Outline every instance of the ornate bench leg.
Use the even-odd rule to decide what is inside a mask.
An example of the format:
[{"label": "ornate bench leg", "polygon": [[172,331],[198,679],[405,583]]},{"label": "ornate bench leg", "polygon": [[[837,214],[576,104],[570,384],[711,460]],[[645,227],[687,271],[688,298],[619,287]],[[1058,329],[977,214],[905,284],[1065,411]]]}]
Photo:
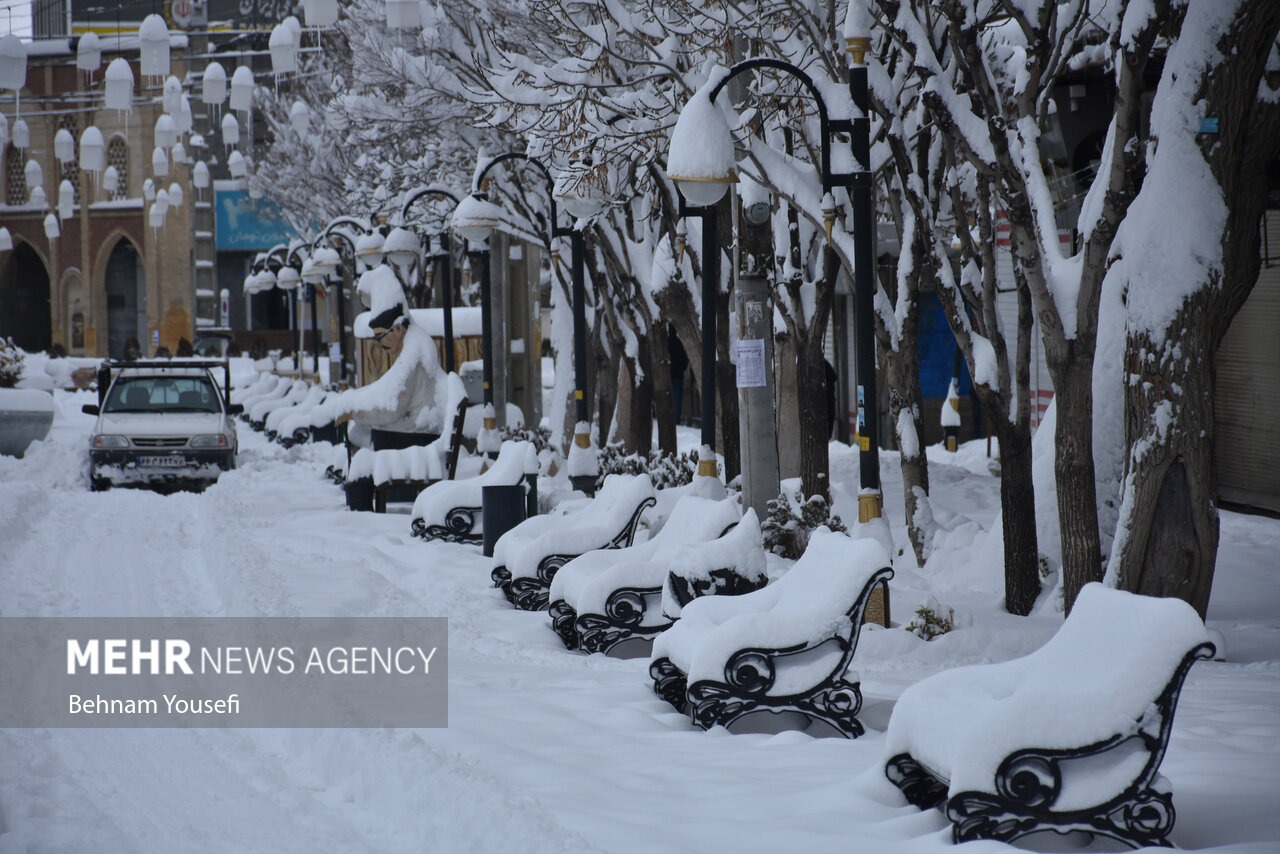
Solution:
[{"label": "ornate bench leg", "polygon": [[687,682],[687,676],[669,659],[664,657],[652,662],[650,666],[650,675],[654,682],[654,690],[657,695],[672,705],[675,709],[683,714],[688,713]]},{"label": "ornate bench leg", "polygon": [[553,629],[568,649],[573,650],[579,648],[578,636],[574,626],[577,616],[576,610],[570,606],[563,600],[557,600],[549,604],[548,609]]},{"label": "ornate bench leg", "polygon": [[718,725],[728,727],[751,712],[766,710],[772,712],[796,712],[811,721],[822,721],[847,738],[856,738],[864,734],[864,726],[856,719],[862,700],[858,683],[850,683],[840,680],[820,685],[809,693],[785,697],[771,697],[762,693],[742,691],[724,683],[707,680],[696,683],[687,690],[693,721],[705,729]]},{"label": "ornate bench leg", "polygon": [[944,802],[947,795],[948,787],[928,772],[907,753],[895,755],[886,763],[885,772],[887,778],[902,791],[909,802],[920,809],[928,809],[936,807]]}]

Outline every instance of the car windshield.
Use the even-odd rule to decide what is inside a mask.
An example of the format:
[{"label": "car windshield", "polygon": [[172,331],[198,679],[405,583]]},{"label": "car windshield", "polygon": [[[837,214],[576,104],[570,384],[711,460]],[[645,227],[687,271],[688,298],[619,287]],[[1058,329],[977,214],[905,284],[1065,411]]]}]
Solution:
[{"label": "car windshield", "polygon": [[156,376],[152,377],[123,377],[113,385],[104,405],[104,412],[220,412],[217,390],[206,376]]}]

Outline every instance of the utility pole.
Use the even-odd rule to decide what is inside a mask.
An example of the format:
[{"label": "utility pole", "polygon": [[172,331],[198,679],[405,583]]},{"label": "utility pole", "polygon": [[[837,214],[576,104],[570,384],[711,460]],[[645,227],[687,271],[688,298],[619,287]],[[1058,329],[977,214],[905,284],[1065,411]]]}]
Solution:
[{"label": "utility pole", "polygon": [[751,193],[742,196],[735,283],[736,351],[743,505],[754,509],[761,520],[768,518],[768,503],[780,495],[779,462],[776,434],[772,328],[773,312],[770,277],[773,261],[771,225],[772,207],[767,195],[761,188],[753,186]]}]

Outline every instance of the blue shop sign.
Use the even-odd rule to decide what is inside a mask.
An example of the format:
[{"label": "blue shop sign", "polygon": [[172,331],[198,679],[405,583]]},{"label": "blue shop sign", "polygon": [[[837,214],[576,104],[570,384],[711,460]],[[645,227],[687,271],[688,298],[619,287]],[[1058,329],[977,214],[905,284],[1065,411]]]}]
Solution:
[{"label": "blue shop sign", "polygon": [[216,245],[218,250],[263,251],[282,243],[287,243],[296,236],[292,229],[281,217],[277,208],[265,199],[252,199],[246,190],[221,190],[216,193]]}]

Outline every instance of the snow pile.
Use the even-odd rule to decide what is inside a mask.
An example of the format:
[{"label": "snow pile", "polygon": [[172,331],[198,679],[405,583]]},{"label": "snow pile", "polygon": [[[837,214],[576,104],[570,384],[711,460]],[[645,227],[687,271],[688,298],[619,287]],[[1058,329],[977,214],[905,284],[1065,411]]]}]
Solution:
[{"label": "snow pile", "polygon": [[[783,649],[817,643],[829,637],[852,638],[854,627],[847,614],[873,575],[890,564],[888,556],[874,539],[855,540],[822,528],[813,533],[804,554],[783,577],[756,591],[736,596],[703,596],[685,606],[678,622],[654,641],[653,660],[666,657],[688,676],[689,685],[701,680],[724,681],[726,663],[737,651],[750,648]],[[788,693],[796,687],[780,673],[769,693]],[[841,655],[837,653],[820,677],[828,674]]]},{"label": "snow pile", "polygon": [[[1056,749],[1077,748],[1153,726],[1154,703],[1187,653],[1210,639],[1193,608],[1180,600],[1139,596],[1093,583],[1083,588],[1068,619],[1048,644],[1022,658],[995,664],[961,667],[941,672],[906,689],[898,701],[887,731],[885,759],[906,752],[926,767],[950,781],[950,794],[966,791],[995,792],[995,772],[1002,761],[1014,751],[1027,748]],[[1065,810],[1101,803],[1131,783],[1142,762],[1112,775],[1099,775],[1085,793],[1068,788],[1055,808]]]},{"label": "snow pile", "polygon": [[441,433],[444,428],[449,384],[438,364],[436,346],[424,329],[406,319],[401,351],[390,368],[374,382],[360,388],[348,390],[325,400],[317,409],[317,415],[330,422],[344,415],[364,424],[391,431]]}]

